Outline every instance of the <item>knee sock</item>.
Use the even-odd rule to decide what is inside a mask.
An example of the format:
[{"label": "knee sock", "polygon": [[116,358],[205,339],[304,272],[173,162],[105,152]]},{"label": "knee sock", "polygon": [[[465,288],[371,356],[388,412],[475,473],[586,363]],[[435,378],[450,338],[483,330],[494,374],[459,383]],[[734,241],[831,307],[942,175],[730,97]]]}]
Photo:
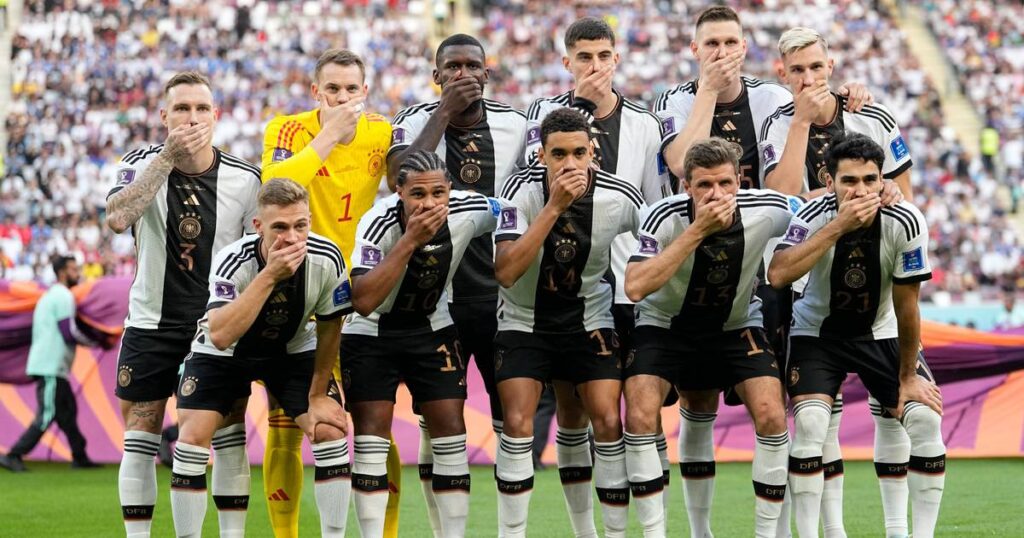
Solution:
[{"label": "knee sock", "polygon": [[218,511],[218,521],[221,538],[244,538],[250,487],[250,470],[246,446],[246,436],[245,425],[240,423],[230,425],[217,431],[212,439],[212,446],[214,455],[211,492]]},{"label": "knee sock", "polygon": [[347,438],[313,444],[312,449],[315,462],[315,482],[314,489],[321,526],[321,535],[325,537],[344,537],[347,523],[349,504],[352,486],[349,449]]},{"label": "knee sock", "polygon": [[207,495],[206,470],[210,455],[210,449],[179,442],[175,445],[170,495],[174,526],[176,535],[183,538],[200,537],[207,506]]},{"label": "knee sock", "polygon": [[470,487],[470,477],[466,447],[466,434],[436,438],[430,440],[433,451],[433,469],[432,486],[441,525],[442,535],[446,538],[460,538],[464,536],[469,509]]},{"label": "knee sock", "polygon": [[902,424],[884,410],[879,402],[871,398],[869,404],[874,422],[874,465],[879,484],[887,538],[904,538],[909,535],[908,514],[909,490],[907,483],[907,469],[910,457],[910,439]]},{"label": "knee sock", "polygon": [[756,443],[752,469],[752,475],[755,494],[755,537],[773,537],[777,529],[777,525],[785,495],[787,479],[787,460],[789,452],[789,439],[788,432],[773,435],[756,435]]},{"label": "knee sock", "polygon": [[558,427],[556,437],[556,452],[560,479],[571,525],[576,537],[598,537],[594,521],[591,482],[592,484],[593,465],[590,449],[588,428],[572,429]]},{"label": "knee sock", "polygon": [[389,439],[368,435],[356,435],[355,440],[355,454],[352,472],[352,485],[354,493],[356,511],[361,533],[364,538],[375,538],[383,535],[385,515],[389,496],[389,490],[386,464],[390,443]]},{"label": "knee sock", "polygon": [[911,449],[908,467],[908,484],[911,498],[913,523],[912,531],[915,538],[931,538],[934,534],[944,487],[945,469],[945,449],[941,429],[941,416],[925,405],[915,402],[909,402],[905,406],[902,422],[906,429],[911,441]]},{"label": "knee sock", "polygon": [[264,456],[263,473],[264,482],[263,487],[267,502],[267,507],[272,528],[277,538],[298,538],[298,527],[301,495],[303,484],[303,465],[301,452],[303,437],[301,429],[285,414],[283,408],[269,411],[267,437]]},{"label": "knee sock", "polygon": [[626,470],[624,438],[610,442],[595,442],[596,459],[594,468],[595,486],[602,511],[605,538],[615,538],[624,537],[628,521],[629,493],[629,483]]},{"label": "knee sock", "polygon": [[420,435],[418,457],[418,465],[421,488],[427,509],[428,517],[433,536],[441,536],[441,522],[439,517],[433,489],[433,454],[429,435],[424,418],[419,419]]},{"label": "knee sock", "polygon": [[156,472],[154,459],[159,449],[160,439],[159,435],[146,432],[129,430],[124,433],[124,452],[119,470],[118,483],[125,529],[128,538],[148,537],[150,533],[153,513],[157,495]]},{"label": "knee sock", "polygon": [[825,538],[847,538],[843,521],[843,487],[844,483],[842,455],[839,440],[839,431],[842,415],[843,401],[840,393],[835,399],[832,406],[832,413],[822,451],[822,465],[824,482],[820,509],[823,529]]},{"label": "knee sock", "polygon": [[671,469],[667,451],[668,449],[666,437],[664,432],[659,432],[656,436],[656,445],[662,471],[663,483],[662,499],[665,518],[666,529],[667,527],[667,518],[670,502],[670,481]]},{"label": "knee sock", "polygon": [[711,538],[711,510],[714,491],[715,469],[713,427],[717,415],[713,413],[700,413],[692,412],[680,407],[681,423],[680,421],[678,449],[685,504],[691,529],[691,538]]},{"label": "knee sock", "polygon": [[664,486],[660,460],[658,454],[655,434],[643,435],[630,434],[625,432],[626,467],[631,493],[636,507],[637,517],[645,537],[665,537],[665,515],[662,497]]},{"label": "knee sock", "polygon": [[822,452],[832,413],[831,407],[822,400],[805,400],[794,405],[795,438],[793,442],[789,459],[789,481],[798,535],[802,538],[817,537],[824,481],[822,465]]},{"label": "knee sock", "polygon": [[525,538],[529,504],[534,482],[534,474],[532,457],[534,437],[512,438],[503,433],[500,436],[496,460],[496,477],[498,493],[498,508],[499,538]]}]

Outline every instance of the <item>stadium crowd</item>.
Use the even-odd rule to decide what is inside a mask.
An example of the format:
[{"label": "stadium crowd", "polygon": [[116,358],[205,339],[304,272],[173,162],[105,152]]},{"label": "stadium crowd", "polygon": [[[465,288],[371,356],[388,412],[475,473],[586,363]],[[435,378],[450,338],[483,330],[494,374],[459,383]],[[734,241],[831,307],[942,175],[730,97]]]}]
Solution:
[{"label": "stadium crowd", "polygon": [[[197,68],[211,75],[222,112],[214,144],[258,163],[263,125],[275,114],[309,108],[308,82],[313,59],[326,44],[349,47],[367,58],[372,110],[390,116],[405,105],[435,99],[437,89],[423,83],[433,64],[423,15],[409,13],[403,2],[333,2],[324,0],[296,3],[240,0],[179,1],[171,3],[70,1],[29,3],[13,41],[12,92],[5,179],[0,185],[0,266],[3,278],[49,281],[48,258],[52,252],[73,251],[85,262],[84,276],[133,274],[133,241],[127,233],[115,237],[101,222],[113,167],[126,148],[164,139],[157,111],[162,81],[174,71]],[[941,115],[936,92],[892,20],[865,2],[824,3],[800,0],[735,1],[749,36],[745,73],[776,81],[777,37],[786,28],[800,24],[822,29],[838,62],[835,80],[863,82],[897,117],[913,154],[915,201],[931,223],[937,279],[923,293],[959,294],[1009,285],[1021,275],[1022,246],[1007,217],[1015,204],[1012,190],[989,173],[973,148],[962,148]],[[553,8],[548,1],[475,2],[474,31],[487,46],[491,73],[489,96],[524,110],[536,96],[553,95],[571,86],[570,74],[562,67],[560,31],[579,15],[605,15],[620,37],[621,60],[615,84],[626,96],[649,105],[663,91],[696,76],[696,64],[689,51],[693,17],[704,6],[672,1]],[[963,44],[969,58],[957,58],[965,88],[980,108],[994,111],[1005,152],[1018,148],[1016,155],[1002,158],[1013,179],[1020,181],[1021,114],[1020,13],[985,11],[980,3],[929,2],[933,27],[946,45]],[[945,32],[934,17],[950,26]]]}]

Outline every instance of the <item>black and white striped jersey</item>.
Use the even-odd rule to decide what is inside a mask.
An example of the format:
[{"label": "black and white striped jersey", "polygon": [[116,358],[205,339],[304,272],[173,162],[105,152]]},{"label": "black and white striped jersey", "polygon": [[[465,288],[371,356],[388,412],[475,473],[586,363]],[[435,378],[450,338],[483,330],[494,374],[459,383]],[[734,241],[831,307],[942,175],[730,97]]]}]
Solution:
[{"label": "black and white striped jersey", "polygon": [[[630,183],[641,192],[647,204],[651,204],[671,194],[668,171],[661,157],[661,133],[658,118],[643,107],[623,97],[616,92],[619,101],[611,114],[602,118],[594,118],[591,123],[591,134],[595,147],[595,163],[604,171]],[[572,105],[573,92],[569,91],[555,97],[537,99],[529,109],[527,115],[530,126],[529,142],[527,146],[527,159],[532,158],[540,146],[540,125],[547,114],[555,110]],[[624,274],[626,262],[636,246],[636,239],[629,234],[623,234],[612,244],[612,268],[615,279],[615,304],[630,304],[624,292]]]},{"label": "black and white striped jersey", "polygon": [[[310,319],[313,314],[319,320],[335,319],[352,311],[350,286],[343,256],[335,244],[325,237],[310,232],[307,241],[307,257],[290,279],[277,283],[252,325],[238,341],[223,351],[216,348],[210,339],[208,316],[202,316],[191,351],[210,355],[261,358],[277,357],[316,349],[316,327]],[[253,281],[267,263],[261,251],[263,237],[252,234],[240,239],[218,252],[213,261],[213,269],[210,274],[207,311],[225,306],[238,298]]]},{"label": "black and white striped jersey", "polygon": [[[910,203],[903,201],[893,206],[882,208],[870,226],[844,234],[811,269],[803,297],[794,303],[791,335],[856,340],[875,340],[897,338],[898,330],[892,299],[892,284],[910,284],[931,279],[931,270],[928,254],[929,230],[920,211]],[[834,193],[814,199],[794,216],[778,249],[788,248],[805,241],[838,216],[838,204]]]},{"label": "black and white striped jersey", "polygon": [[[486,237],[490,242],[490,235],[495,229],[500,207],[498,200],[475,193],[452,190],[450,196],[448,221],[429,242],[416,250],[411,257],[399,282],[379,307],[369,316],[355,314],[346,321],[342,333],[376,336],[413,336],[431,333],[454,324],[448,310],[447,290],[473,238]],[[357,231],[352,273],[354,277],[369,272],[386,258],[404,233],[403,206],[398,194],[394,194],[376,203],[361,219]]]},{"label": "black and white striped jersey", "polygon": [[[463,128],[449,125],[435,150],[445,161],[455,189],[476,192],[486,196],[495,196],[507,178],[525,165],[524,158],[527,135],[526,116],[520,111],[496,101],[485,99],[483,118],[473,126]],[[494,277],[493,260],[493,243],[489,237],[481,237],[473,241],[453,281],[453,302],[469,302],[497,299],[497,283]],[[393,122],[392,143],[388,155],[406,148],[419,136],[427,122],[439,106],[439,101],[412,106],[399,112]]]},{"label": "black and white striped jersey", "polygon": [[[826,187],[825,154],[835,139],[847,133],[863,134],[877,143],[885,151],[885,160],[882,168],[883,176],[888,179],[897,177],[912,166],[911,156],[896,121],[887,108],[879,104],[865,106],[859,113],[845,111],[846,97],[833,93],[837,103],[837,114],[829,124],[821,126],[812,124],[809,130],[805,162],[804,180],[805,190],[813,190]],[[779,108],[764,121],[759,138],[761,155],[767,175],[778,165],[784,152],[789,129],[795,112],[795,104],[791,102]]]},{"label": "black and white striped jersey", "polygon": [[[743,188],[762,188],[764,175],[764,168],[759,149],[759,132],[766,119],[782,106],[792,102],[792,95],[789,90],[777,84],[742,75],[743,91],[734,102],[716,104],[710,136],[723,138],[738,144],[744,149],[741,161],[741,184]],[[661,120],[663,140],[663,149],[684,129],[691,113],[699,81],[694,80],[667,91],[660,96],[655,105],[655,112]]]},{"label": "black and white striped jersey", "polygon": [[[130,292],[129,311],[125,326],[149,330],[183,330],[191,334],[204,311],[208,295],[208,279],[214,254],[254,229],[253,220],[256,214],[256,196],[261,184],[259,169],[246,161],[214,148],[215,157],[210,169],[198,175],[188,175],[174,169],[132,229],[137,251],[137,270]],[[147,167],[162,149],[164,145],[152,145],[126,153],[117,167],[117,177],[107,199],[143,176]]]},{"label": "black and white striped jersey", "polygon": [[[737,209],[733,226],[705,238],[662,288],[647,296],[637,307],[637,326],[647,325],[665,328],[684,333],[704,334],[762,326],[761,301],[755,294],[763,253],[769,241],[785,232],[792,216],[802,205],[802,199],[768,190],[740,190],[737,196]],[[638,248],[630,261],[641,261],[657,256],[688,228],[695,220],[695,205],[689,195],[684,193],[667,198],[653,205],[642,214]]]},{"label": "black and white striped jersey", "polygon": [[[539,334],[565,334],[614,327],[610,309],[613,298],[612,286],[604,277],[610,266],[610,248],[614,238],[623,233],[637,234],[639,211],[646,206],[638,189],[628,182],[600,170],[591,170],[591,180],[587,193],[561,214],[545,239],[540,251],[527,270],[513,286],[501,289],[498,310],[498,329],[531,332]],[[548,201],[547,168],[537,164],[511,177],[501,193],[502,206],[495,242],[514,240],[524,234]]]}]

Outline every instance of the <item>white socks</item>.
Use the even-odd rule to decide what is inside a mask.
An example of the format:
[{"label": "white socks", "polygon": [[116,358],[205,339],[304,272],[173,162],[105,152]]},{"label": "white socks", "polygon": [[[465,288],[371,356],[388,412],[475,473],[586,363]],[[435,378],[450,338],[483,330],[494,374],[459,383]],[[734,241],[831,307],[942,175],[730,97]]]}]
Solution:
[{"label": "white socks", "polygon": [[655,439],[658,454],[662,470],[663,484],[662,496],[664,513],[666,514],[666,527],[667,525],[667,515],[669,510],[670,500],[670,481],[671,469],[667,451],[668,449],[667,441],[664,432],[658,432]]},{"label": "white socks", "polygon": [[700,413],[692,412],[680,407],[681,418],[678,439],[678,453],[683,486],[684,498],[691,530],[691,538],[713,538],[710,525],[715,473],[713,426],[717,415],[713,413]]},{"label": "white socks", "polygon": [[822,452],[832,413],[832,408],[822,400],[811,399],[794,404],[795,438],[793,442],[789,462],[789,477],[790,491],[797,527],[798,535],[802,538],[817,537],[824,482],[822,466]]},{"label": "white socks", "polygon": [[595,442],[596,459],[594,468],[595,486],[602,511],[605,538],[615,538],[624,537],[628,520],[629,494],[629,483],[627,477],[625,457],[625,446],[623,437],[611,442]]},{"label": "white socks", "polygon": [[317,443],[311,446],[315,462],[315,481],[314,490],[321,523],[321,534],[325,537],[344,537],[347,522],[352,486],[349,449],[347,438]]},{"label": "white socks", "polygon": [[665,513],[662,498],[664,482],[655,434],[636,435],[625,432],[626,466],[631,493],[635,503],[638,520],[642,527],[645,538],[665,536]]},{"label": "white socks", "polygon": [[790,449],[788,431],[773,435],[756,435],[756,443],[753,461],[752,475],[755,494],[755,537],[774,537],[776,532],[786,490],[787,478],[787,460]]},{"label": "white socks", "polygon": [[496,477],[498,493],[498,508],[499,538],[525,538],[529,503],[534,481],[534,474],[532,457],[534,437],[512,438],[502,433],[499,439],[496,461]]},{"label": "white socks", "polygon": [[470,477],[466,447],[466,434],[435,438],[430,441],[433,451],[433,467],[432,486],[443,537],[448,538],[462,538],[465,534],[465,530],[469,509]]},{"label": "white socks", "polygon": [[594,522],[591,484],[593,471],[592,457],[590,451],[589,428],[573,429],[558,427],[556,435],[556,452],[560,479],[572,528],[577,538],[590,537],[597,538],[597,533]]},{"label": "white socks", "polygon": [[158,451],[160,443],[160,435],[139,431],[128,430],[124,434],[124,452],[119,470],[118,487],[127,538],[140,538],[149,536],[157,495],[156,472],[154,459]]},{"label": "white socks", "polygon": [[355,448],[354,465],[352,471],[352,487],[355,493],[355,505],[361,533],[364,538],[380,537],[383,535],[385,515],[389,496],[386,462],[390,444],[389,439],[368,435],[357,435],[354,440]]},{"label": "white socks", "polygon": [[203,523],[207,506],[207,494],[206,469],[210,455],[210,449],[184,443],[179,441],[174,450],[170,497],[175,531],[178,537],[187,538],[201,536]]},{"label": "white socks", "polygon": [[246,432],[244,423],[239,423],[217,430],[212,439],[214,457],[211,492],[218,511],[218,521],[221,538],[242,538],[245,533],[245,526],[250,488],[250,468],[246,448]]},{"label": "white socks", "polygon": [[822,451],[822,465],[824,482],[820,507],[822,523],[825,538],[847,538],[843,521],[843,487],[844,483],[842,455],[839,440],[839,432],[842,414],[843,402],[841,393],[833,401],[830,420]]},{"label": "white socks", "polygon": [[879,484],[885,522],[886,536],[890,538],[900,538],[909,536],[908,511],[909,489],[907,483],[907,469],[910,456],[910,439],[903,425],[882,408],[880,403],[869,397],[869,404],[874,422],[874,465]]},{"label": "white socks", "polygon": [[902,421],[911,440],[908,481],[913,509],[913,537],[918,538],[931,538],[934,534],[944,487],[945,469],[945,448],[941,433],[941,416],[922,403],[910,402],[905,405]]},{"label": "white socks", "polygon": [[428,429],[422,416],[419,420],[420,434],[418,454],[418,467],[421,487],[427,510],[429,522],[432,532],[432,536],[441,536],[441,524],[433,490],[433,454]]}]

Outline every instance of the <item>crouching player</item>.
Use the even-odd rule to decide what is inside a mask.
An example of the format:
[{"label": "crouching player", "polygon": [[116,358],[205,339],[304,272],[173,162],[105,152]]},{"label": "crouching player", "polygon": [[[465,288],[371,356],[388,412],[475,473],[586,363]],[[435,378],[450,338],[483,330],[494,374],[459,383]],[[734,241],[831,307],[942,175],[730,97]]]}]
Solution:
[{"label": "crouching player", "polygon": [[346,420],[338,387],[330,374],[340,342],[342,316],[352,311],[347,271],[341,253],[333,243],[309,231],[310,217],[307,191],[289,179],[274,179],[264,184],[258,193],[257,235],[248,235],[219,251],[211,265],[210,294],[206,315],[202,318],[177,391],[180,432],[174,455],[171,496],[174,525],[177,536],[200,536],[207,505],[205,476],[213,433],[236,399],[247,396],[253,380],[260,380],[310,439],[315,460],[315,492],[323,536],[344,537],[351,484]]}]

